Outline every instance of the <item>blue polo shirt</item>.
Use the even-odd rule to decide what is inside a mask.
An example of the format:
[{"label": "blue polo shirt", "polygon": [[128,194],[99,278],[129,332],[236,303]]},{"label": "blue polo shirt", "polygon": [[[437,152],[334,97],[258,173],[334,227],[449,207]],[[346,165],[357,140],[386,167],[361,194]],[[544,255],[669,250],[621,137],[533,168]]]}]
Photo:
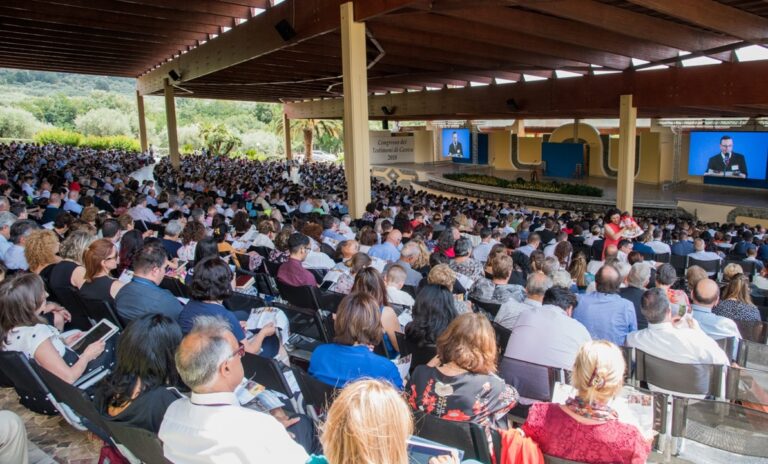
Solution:
[{"label": "blue polo shirt", "polygon": [[240,341],[244,339],[245,335],[238,320],[233,313],[220,304],[208,303],[196,300],[190,300],[184,307],[178,319],[183,334],[185,335],[191,331],[194,325],[195,319],[202,316],[211,316],[223,318],[229,323],[230,329],[236,340]]},{"label": "blue polo shirt", "polygon": [[627,334],[638,329],[636,316],[633,303],[617,294],[609,294],[596,292],[579,295],[578,304],[573,312],[573,318],[582,323],[587,329],[593,340],[608,340],[622,347],[625,343]]},{"label": "blue polo shirt", "polygon": [[362,378],[372,378],[387,381],[402,391],[403,385],[398,369],[392,361],[374,353],[366,346],[362,345],[352,346],[337,344],[324,344],[315,349],[310,359],[309,374],[324,383],[341,389],[349,382]]}]

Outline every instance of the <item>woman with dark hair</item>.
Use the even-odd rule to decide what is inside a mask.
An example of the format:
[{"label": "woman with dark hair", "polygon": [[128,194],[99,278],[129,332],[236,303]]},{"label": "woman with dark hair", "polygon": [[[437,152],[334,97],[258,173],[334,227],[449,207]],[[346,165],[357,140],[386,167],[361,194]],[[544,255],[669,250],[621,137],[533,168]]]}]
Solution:
[{"label": "woman with dark hair", "polygon": [[195,249],[198,241],[202,240],[206,235],[206,230],[203,224],[195,220],[190,220],[184,227],[180,236],[182,244],[177,253],[178,257],[181,261],[193,261]]},{"label": "woman with dark hair", "polygon": [[141,232],[135,229],[125,232],[120,241],[118,265],[116,269],[116,275],[119,276],[124,271],[131,268],[134,255],[141,249],[144,243],[144,238]]},{"label": "woman with dark hair", "polygon": [[367,267],[358,271],[352,288],[352,292],[361,292],[369,294],[375,298],[379,305],[380,316],[384,333],[383,341],[386,350],[390,358],[395,358],[399,351],[395,332],[401,332],[401,327],[396,314],[392,308],[388,306],[386,285],[381,275],[375,268]]},{"label": "woman with dark hair", "polygon": [[418,292],[412,312],[414,318],[405,328],[406,339],[412,344],[418,347],[434,346],[439,336],[458,315],[455,309],[453,298],[450,291],[445,286],[437,284],[427,284]]},{"label": "woman with dark hair", "polygon": [[371,247],[377,244],[378,237],[374,229],[369,226],[364,226],[360,231],[358,235],[359,247],[359,251],[365,253],[369,251]]},{"label": "woman with dark hair", "polygon": [[117,358],[116,365],[111,375],[99,385],[95,400],[96,407],[108,420],[158,433],[163,417],[168,406],[182,396],[174,387],[179,384],[179,377],[175,367],[174,354],[182,338],[181,329],[175,321],[161,314],[147,314],[129,324],[124,331],[117,346]]},{"label": "woman with dark hair", "polygon": [[79,332],[63,338],[56,327],[47,324],[39,315],[46,307],[46,294],[42,279],[36,274],[29,273],[17,275],[4,281],[0,287],[0,336],[3,351],[17,351],[68,383],[73,383],[86,372],[102,365],[108,368],[115,353],[108,353],[97,361],[105,350],[106,344],[102,341],[95,342],[87,346],[83,353],[79,355],[69,347],[83,335]]},{"label": "woman with dark hair", "polygon": [[620,226],[621,216],[621,212],[615,208],[608,209],[608,211],[604,219],[604,234],[605,238],[603,248],[603,260],[605,255],[605,250],[610,246],[618,246],[619,241],[623,238],[623,234],[625,229]]},{"label": "woman with dark hair", "polygon": [[[189,287],[192,299],[185,305],[179,316],[179,323],[184,334],[191,331],[196,318],[202,316],[211,316],[223,318],[229,323],[231,331],[237,340],[243,343],[247,352],[272,357],[276,354],[279,347],[276,339],[269,342],[269,347],[262,353],[262,346],[265,338],[275,334],[275,327],[274,323],[269,323],[253,337],[248,339],[238,318],[233,312],[224,307],[223,301],[232,295],[232,288],[233,274],[228,264],[215,256],[206,258],[196,263],[191,283]],[[243,314],[241,318],[246,319],[248,314]]]},{"label": "woman with dark hair", "polygon": [[440,233],[439,237],[438,237],[436,246],[433,253],[441,252],[450,258],[455,258],[454,245],[456,241],[457,230],[453,227],[448,227]]},{"label": "woman with dark hair", "polygon": [[321,345],[315,349],[310,360],[309,374],[324,383],[339,388],[343,387],[348,383],[363,377],[379,379],[388,381],[398,388],[402,390],[402,381],[396,366],[389,360],[372,352],[382,339],[381,320],[379,306],[374,297],[365,293],[352,293],[341,301],[334,320],[334,328],[335,334],[334,343]]},{"label": "woman with dark hair", "polygon": [[735,321],[762,321],[759,309],[753,304],[750,293],[750,286],[749,279],[743,274],[738,274],[731,278],[724,290],[720,302],[713,308],[712,312],[716,315],[726,317]]}]

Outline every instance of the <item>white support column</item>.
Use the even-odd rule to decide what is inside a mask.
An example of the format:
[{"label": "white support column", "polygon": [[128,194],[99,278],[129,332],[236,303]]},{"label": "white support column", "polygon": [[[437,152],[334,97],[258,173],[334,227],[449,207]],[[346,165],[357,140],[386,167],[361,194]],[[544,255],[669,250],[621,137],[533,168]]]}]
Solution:
[{"label": "white support column", "polygon": [[622,95],[620,98],[620,120],[619,143],[619,162],[617,180],[617,208],[622,211],[626,211],[632,214],[633,210],[634,186],[635,160],[636,125],[637,109],[632,106],[632,95]]},{"label": "white support column", "polygon": [[136,91],[137,103],[137,108],[139,123],[139,135],[141,150],[143,152],[147,152],[148,148],[148,143],[146,125],[144,104],[144,100],[143,95],[140,94],[138,90]]},{"label": "white support column", "polygon": [[164,93],[166,114],[169,154],[172,166],[179,168],[180,163],[180,159],[177,134],[177,126],[175,106],[174,93],[173,87],[170,83],[168,78],[165,78],[164,83]]},{"label": "white support column", "polygon": [[344,141],[345,171],[348,188],[348,197],[349,211],[353,218],[360,218],[371,199],[370,164],[368,110],[368,99],[365,25],[354,21],[353,1],[341,4],[341,34],[343,71]]}]

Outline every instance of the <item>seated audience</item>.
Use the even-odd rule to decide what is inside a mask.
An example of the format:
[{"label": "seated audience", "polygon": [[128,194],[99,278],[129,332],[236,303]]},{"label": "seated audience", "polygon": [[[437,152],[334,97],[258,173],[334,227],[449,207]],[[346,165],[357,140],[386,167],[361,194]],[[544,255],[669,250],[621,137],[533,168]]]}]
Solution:
[{"label": "seated audience", "polygon": [[511,329],[511,335],[508,343],[504,350],[505,357],[536,364],[566,369],[570,369],[580,346],[584,343],[591,340],[590,334],[582,324],[572,318],[573,310],[579,300],[568,290],[561,287],[552,287],[545,291],[541,305],[522,312]]},{"label": "seated audience", "polygon": [[460,279],[465,288],[469,288],[480,279],[484,276],[483,266],[481,263],[470,256],[472,249],[471,241],[467,238],[462,237],[455,241],[453,249],[455,256],[449,265],[453,271],[462,276]]},{"label": "seated audience", "polygon": [[372,262],[371,257],[364,253],[357,253],[349,259],[337,264],[335,267],[324,276],[324,280],[333,282],[329,288],[330,291],[343,294],[350,294],[355,281],[355,276],[362,270],[370,266]]},{"label": "seated audience", "polygon": [[719,303],[713,308],[712,312],[717,315],[729,318],[735,321],[761,321],[761,314],[757,307],[753,304],[750,293],[749,279],[744,275],[740,273],[731,278],[724,290]]},{"label": "seated audience", "polygon": [[210,317],[202,317],[197,320],[194,328],[182,341],[175,355],[176,367],[182,380],[192,391],[190,398],[183,397],[175,401],[167,408],[158,432],[166,459],[177,464],[192,464],[228,462],[232,460],[246,462],[277,462],[289,464],[304,464],[308,458],[307,452],[285,430],[293,421],[279,422],[272,416],[241,406],[234,392],[243,380],[244,372],[241,358],[245,352],[243,345],[238,343],[226,322]]},{"label": "seated audience", "polygon": [[80,288],[79,295],[86,302],[107,301],[111,307],[115,308],[115,297],[125,284],[114,278],[109,274],[117,267],[118,251],[112,242],[106,239],[100,239],[91,243],[84,254],[85,271],[84,282]]},{"label": "seated audience", "polygon": [[306,258],[310,250],[310,239],[305,235],[298,233],[293,233],[288,240],[288,247],[290,255],[287,261],[281,264],[276,277],[278,281],[286,285],[294,287],[307,286],[317,286],[317,281],[312,273],[303,267],[302,263]]},{"label": "seated audience", "polygon": [[339,388],[354,380],[365,377],[385,380],[401,390],[403,386],[397,367],[389,360],[372,352],[374,347],[380,343],[383,335],[379,302],[371,295],[364,293],[352,293],[342,300],[336,313],[334,321],[334,343],[322,345],[315,349],[310,360],[309,371],[311,375],[324,383]]},{"label": "seated audience", "polygon": [[2,350],[20,352],[43,368],[69,383],[73,383],[85,373],[100,366],[109,367],[114,359],[114,351],[100,358],[107,345],[102,341],[94,342],[86,347],[81,356],[70,348],[84,333],[78,332],[63,338],[56,327],[47,324],[39,316],[46,306],[44,285],[40,277],[35,274],[28,273],[12,277],[0,283],[0,305],[3,309],[0,313],[0,338],[3,342]]},{"label": "seated audience", "polygon": [[4,263],[8,270],[20,270],[25,271],[30,268],[25,257],[25,252],[26,240],[31,233],[38,228],[37,224],[33,221],[28,219],[19,219],[11,225],[9,241],[11,242],[11,246],[6,251],[2,258]]},{"label": "seated audience", "polygon": [[453,421],[467,421],[496,428],[507,428],[506,415],[515,404],[518,396],[514,388],[505,384],[504,380],[496,375],[497,349],[494,331],[486,316],[474,312],[457,317],[437,339],[438,366],[422,365],[415,368],[406,387],[406,395],[412,409]]},{"label": "seated audience", "polygon": [[610,265],[605,265],[597,272],[595,281],[596,287],[596,292],[580,295],[578,304],[574,311],[573,317],[586,327],[593,339],[601,339],[608,340],[622,347],[628,333],[638,330],[634,307],[631,302],[620,297],[618,293],[621,282],[620,275],[616,268]]},{"label": "seated audience", "polygon": [[511,330],[514,327],[519,316],[526,311],[535,309],[541,307],[544,296],[547,290],[552,287],[552,280],[545,274],[541,272],[534,272],[528,276],[525,290],[526,292],[526,297],[521,303],[515,299],[510,299],[500,307],[499,311],[493,321]]},{"label": "seated audience", "polygon": [[[633,347],[653,356],[674,362],[685,364],[716,364],[729,365],[729,359],[717,343],[704,332],[700,328],[693,317],[686,315],[680,320],[678,315],[672,313],[672,306],[665,290],[660,288],[654,288],[645,292],[642,299],[642,311],[648,321],[648,328],[631,333],[627,337],[627,346]],[[679,320],[678,325],[673,323]]]},{"label": "seated audience", "polygon": [[706,278],[699,281],[693,289],[692,296],[692,316],[699,324],[700,328],[712,338],[716,340],[723,338],[731,337],[742,338],[736,324],[732,319],[714,314],[712,309],[719,303],[719,288],[716,282],[710,279]]},{"label": "seated audience", "polygon": [[522,286],[508,283],[513,269],[513,260],[508,254],[497,254],[490,260],[491,268],[491,279],[480,277],[470,291],[471,296],[480,300],[491,301],[503,304],[512,299],[521,302],[525,299],[525,292]]},{"label": "seated audience", "polygon": [[116,309],[120,317],[126,321],[130,321],[149,313],[159,313],[177,321],[183,305],[170,291],[159,287],[165,276],[168,260],[164,249],[160,243],[150,243],[141,248],[133,260],[134,275],[131,281],[120,289],[115,298]]},{"label": "seated audience", "polygon": [[185,225],[180,235],[181,241],[181,246],[177,251],[177,257],[182,261],[192,261],[194,258],[194,254],[197,243],[206,236],[206,230],[204,225],[198,221],[190,220]]},{"label": "seated audience", "polygon": [[174,387],[180,383],[174,360],[174,354],[182,338],[180,327],[174,320],[160,314],[147,314],[129,324],[121,335],[117,348],[116,364],[112,372],[98,387],[95,400],[96,407],[106,419],[126,425],[144,429],[157,434],[168,406],[182,396]]},{"label": "seated audience", "polygon": [[182,243],[179,239],[184,227],[180,220],[171,220],[166,224],[162,241],[163,246],[168,254],[168,259],[171,260],[178,257],[178,250],[182,247]]},{"label": "seated audience", "polygon": [[619,290],[619,295],[633,304],[637,320],[637,325],[638,329],[643,329],[647,327],[647,322],[641,311],[641,299],[643,294],[648,286],[650,279],[651,270],[650,266],[642,262],[632,264],[627,280],[628,286]]},{"label": "seated audience", "polygon": [[33,230],[26,239],[26,245],[24,249],[25,257],[29,267],[29,271],[39,275],[46,281],[52,269],[61,259],[58,255],[60,247],[60,243],[54,232],[46,229]]},{"label": "seated audience", "polygon": [[577,393],[563,404],[539,402],[533,404],[522,427],[526,436],[534,440],[544,454],[563,459],[592,464],[612,463],[629,464],[644,464],[650,452],[650,443],[646,441],[636,427],[619,421],[617,412],[609,405],[622,388],[625,363],[621,351],[613,344],[604,340],[586,342],[579,350],[572,370],[571,383]]},{"label": "seated audience", "polygon": [[384,279],[386,284],[387,296],[387,300],[392,304],[393,304],[411,308],[415,302],[414,298],[408,293],[402,290],[403,287],[407,278],[406,270],[398,264],[393,264],[387,268]]},{"label": "seated audience", "polygon": [[399,260],[400,256],[400,252],[398,248],[402,240],[402,235],[400,231],[394,228],[387,236],[385,241],[380,244],[371,246],[367,253],[372,257],[378,258],[388,262],[395,262]]},{"label": "seated audience", "polygon": [[[247,338],[243,328],[235,313],[224,307],[223,301],[232,295],[232,283],[234,276],[228,264],[217,256],[205,258],[195,265],[193,278],[189,287],[191,299],[184,307],[179,315],[178,320],[182,333],[186,334],[191,331],[197,318],[206,316],[215,317],[227,321],[233,336],[244,346],[247,352],[255,354],[262,354],[266,357],[274,357],[277,353],[279,342],[272,338],[276,331],[274,323],[269,323],[253,337]],[[243,320],[247,320],[248,314],[244,313],[240,315]],[[267,336],[271,338],[268,346],[264,343]]]}]

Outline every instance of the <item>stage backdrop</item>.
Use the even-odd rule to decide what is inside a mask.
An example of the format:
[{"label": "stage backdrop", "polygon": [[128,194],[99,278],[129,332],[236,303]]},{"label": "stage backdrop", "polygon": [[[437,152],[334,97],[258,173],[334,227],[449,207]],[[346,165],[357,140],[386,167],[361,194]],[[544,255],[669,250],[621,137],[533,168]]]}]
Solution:
[{"label": "stage backdrop", "polygon": [[546,165],[546,169],[544,175],[548,177],[569,178],[573,178],[576,171],[576,166],[583,163],[584,152],[583,145],[578,143],[542,143],[542,160]]},{"label": "stage backdrop", "polygon": [[370,163],[374,165],[402,163],[413,163],[415,160],[415,141],[414,134],[411,132],[392,133],[388,131],[370,131]]}]

